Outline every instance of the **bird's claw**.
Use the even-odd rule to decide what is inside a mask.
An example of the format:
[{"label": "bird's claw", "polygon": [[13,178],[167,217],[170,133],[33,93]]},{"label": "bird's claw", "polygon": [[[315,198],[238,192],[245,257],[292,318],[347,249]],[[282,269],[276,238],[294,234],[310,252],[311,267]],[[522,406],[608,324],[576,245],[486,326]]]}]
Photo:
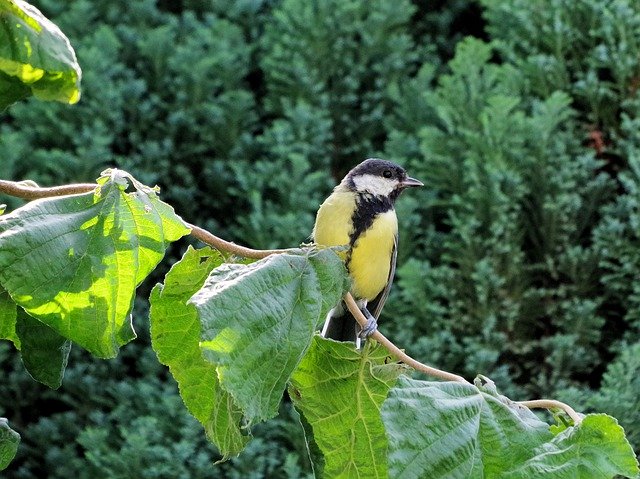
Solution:
[{"label": "bird's claw", "polygon": [[371,316],[369,316],[365,325],[361,330],[358,336],[359,336],[360,339],[366,339],[374,333],[377,329],[377,322],[375,318]]}]

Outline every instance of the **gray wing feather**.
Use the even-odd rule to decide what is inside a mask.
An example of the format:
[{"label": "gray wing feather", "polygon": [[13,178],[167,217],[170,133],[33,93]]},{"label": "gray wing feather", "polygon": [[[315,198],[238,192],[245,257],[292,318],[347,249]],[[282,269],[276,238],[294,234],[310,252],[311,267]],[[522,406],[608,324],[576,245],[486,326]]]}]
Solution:
[{"label": "gray wing feather", "polygon": [[396,234],[394,238],[394,242],[390,262],[390,269],[387,283],[385,287],[378,296],[367,305],[367,308],[374,318],[378,319],[381,312],[388,297],[395,273],[397,256],[398,235]]}]

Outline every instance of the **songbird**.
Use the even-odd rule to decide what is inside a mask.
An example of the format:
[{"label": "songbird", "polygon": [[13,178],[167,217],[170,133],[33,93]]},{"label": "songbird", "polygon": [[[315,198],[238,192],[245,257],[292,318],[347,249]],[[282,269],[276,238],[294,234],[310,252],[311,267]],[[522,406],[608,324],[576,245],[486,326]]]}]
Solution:
[{"label": "songbird", "polygon": [[332,193],[322,204],[318,210],[312,236],[315,243],[322,246],[345,246],[344,250],[340,251],[352,282],[350,291],[368,321],[366,327],[361,329],[342,301],[329,312],[322,331],[324,337],[342,341],[355,341],[357,345],[377,329],[377,320],[389,294],[395,271],[398,240],[398,227],[394,204],[401,193],[408,187],[424,186],[422,182],[409,176],[400,165],[381,159],[368,159],[353,168],[335,188]]}]

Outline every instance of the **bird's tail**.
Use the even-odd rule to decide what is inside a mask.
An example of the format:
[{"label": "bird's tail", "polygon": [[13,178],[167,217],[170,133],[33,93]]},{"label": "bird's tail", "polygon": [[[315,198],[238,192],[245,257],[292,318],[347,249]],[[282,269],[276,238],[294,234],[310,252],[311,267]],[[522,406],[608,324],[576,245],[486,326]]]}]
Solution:
[{"label": "bird's tail", "polygon": [[360,328],[355,319],[346,307],[343,302],[341,302],[328,313],[322,332],[323,337],[340,341],[349,341],[358,343],[358,336]]}]

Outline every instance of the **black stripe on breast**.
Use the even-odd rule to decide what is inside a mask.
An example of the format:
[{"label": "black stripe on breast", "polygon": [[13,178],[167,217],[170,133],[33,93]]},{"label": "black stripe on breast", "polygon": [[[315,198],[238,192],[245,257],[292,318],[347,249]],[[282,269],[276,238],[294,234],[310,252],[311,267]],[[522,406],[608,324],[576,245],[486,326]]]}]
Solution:
[{"label": "black stripe on breast", "polygon": [[367,194],[358,194],[356,198],[356,207],[351,219],[352,221],[353,229],[350,234],[350,247],[345,264],[348,270],[351,257],[352,249],[361,234],[371,227],[375,219],[379,214],[387,212],[393,208],[393,203],[390,198],[382,196],[375,196]]}]

